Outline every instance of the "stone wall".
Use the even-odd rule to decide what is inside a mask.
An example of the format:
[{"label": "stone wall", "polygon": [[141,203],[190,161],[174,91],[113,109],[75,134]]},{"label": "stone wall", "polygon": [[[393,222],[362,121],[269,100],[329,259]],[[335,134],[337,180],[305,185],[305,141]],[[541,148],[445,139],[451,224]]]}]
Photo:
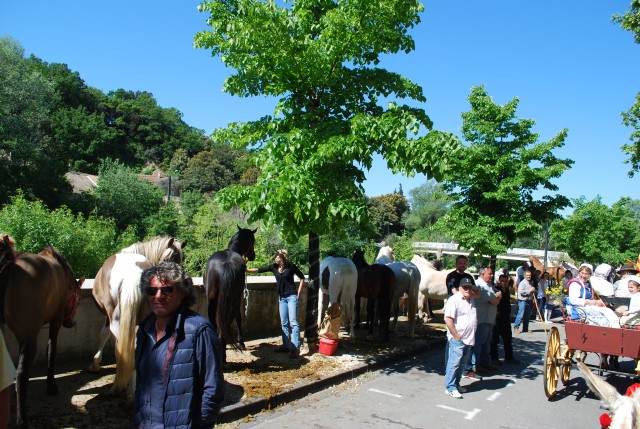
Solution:
[{"label": "stone wall", "polygon": [[[94,302],[91,292],[93,281],[89,279],[84,283],[81,291],[75,328],[61,328],[58,338],[58,347],[57,362],[67,359],[75,359],[86,360],[88,367],[98,347],[100,331],[105,319]],[[243,322],[243,333],[246,340],[280,335],[280,322],[278,308],[278,298],[274,276],[248,276],[247,281],[247,298]],[[36,359],[36,365],[46,365],[47,342],[49,329],[47,324],[41,328],[38,338],[38,349]],[[201,278],[194,278],[194,282],[197,286],[197,301],[193,308],[198,312],[206,317],[207,313],[207,302]],[[12,331],[5,325],[5,339],[11,355],[16,363],[18,355],[18,346]],[[302,332],[305,325],[306,299],[306,287],[304,287],[299,304],[298,315]],[[113,338],[108,342],[105,352],[107,356],[113,353],[114,342]]]}]

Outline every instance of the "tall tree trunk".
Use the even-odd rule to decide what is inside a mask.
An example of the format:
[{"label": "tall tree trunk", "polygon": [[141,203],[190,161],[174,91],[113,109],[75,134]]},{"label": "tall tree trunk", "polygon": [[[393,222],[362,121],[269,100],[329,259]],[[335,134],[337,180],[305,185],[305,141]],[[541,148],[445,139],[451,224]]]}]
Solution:
[{"label": "tall tree trunk", "polygon": [[305,322],[305,337],[308,344],[315,343],[318,337],[317,315],[318,301],[318,296],[320,288],[319,269],[320,265],[319,236],[313,232],[309,232],[308,238],[309,240],[308,250],[309,264],[309,276],[310,282],[307,289],[307,302]]},{"label": "tall tree trunk", "polygon": [[495,273],[496,266],[497,260],[497,256],[495,255],[491,255],[490,258],[490,266],[494,272]]}]

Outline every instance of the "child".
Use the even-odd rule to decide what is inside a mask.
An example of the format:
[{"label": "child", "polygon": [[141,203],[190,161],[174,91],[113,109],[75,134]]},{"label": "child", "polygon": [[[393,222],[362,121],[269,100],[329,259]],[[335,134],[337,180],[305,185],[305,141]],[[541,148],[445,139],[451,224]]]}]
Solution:
[{"label": "child", "polygon": [[628,311],[624,312],[620,320],[620,325],[633,325],[640,324],[640,293],[638,293],[640,285],[637,281],[633,280],[628,280],[628,289],[631,295],[631,297]]}]

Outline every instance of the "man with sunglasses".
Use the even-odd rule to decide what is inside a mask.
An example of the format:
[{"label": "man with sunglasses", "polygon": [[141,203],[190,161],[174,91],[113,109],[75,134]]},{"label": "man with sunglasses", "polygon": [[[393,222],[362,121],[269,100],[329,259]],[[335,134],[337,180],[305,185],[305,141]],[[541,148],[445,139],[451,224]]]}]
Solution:
[{"label": "man with sunglasses", "polygon": [[162,262],[156,266],[143,271],[141,279],[141,289],[146,296],[152,313],[140,323],[137,333],[135,364],[136,368],[135,427],[140,429],[171,428],[212,428],[216,422],[224,397],[224,385],[221,343],[211,323],[205,318],[189,308],[195,301],[195,297],[192,280],[178,263]]},{"label": "man with sunglasses", "polygon": [[447,329],[447,340],[445,360],[446,371],[445,376],[445,394],[454,398],[462,398],[461,393],[466,389],[459,387],[463,371],[467,364],[475,341],[475,336],[478,322],[474,297],[478,298],[480,294],[474,282],[467,278],[462,278],[459,284],[458,293],[454,294],[446,301],[444,318]]}]

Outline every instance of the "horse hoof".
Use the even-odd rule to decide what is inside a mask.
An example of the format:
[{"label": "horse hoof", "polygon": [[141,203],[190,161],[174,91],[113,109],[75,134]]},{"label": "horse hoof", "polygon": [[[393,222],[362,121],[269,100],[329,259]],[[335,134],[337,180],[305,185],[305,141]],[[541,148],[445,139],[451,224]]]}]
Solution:
[{"label": "horse hoof", "polygon": [[99,365],[97,366],[93,364],[91,364],[89,368],[88,366],[87,372],[92,373],[99,373],[101,368],[100,367]]},{"label": "horse hoof", "polygon": [[373,335],[367,335],[366,338],[366,340],[371,341],[373,341]]}]

